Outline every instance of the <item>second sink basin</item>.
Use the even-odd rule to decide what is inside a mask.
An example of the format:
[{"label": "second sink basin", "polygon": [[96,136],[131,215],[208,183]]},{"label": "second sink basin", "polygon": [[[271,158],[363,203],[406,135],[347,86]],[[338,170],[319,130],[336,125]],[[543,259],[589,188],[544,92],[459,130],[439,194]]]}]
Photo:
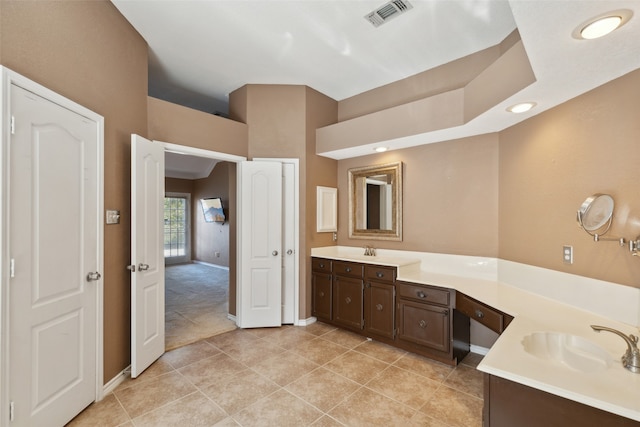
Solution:
[{"label": "second sink basin", "polygon": [[588,340],[578,336],[568,334],[553,332],[537,332],[529,335],[525,336],[522,342],[525,351],[539,358],[548,360],[558,362],[571,368],[585,373],[603,371],[612,365],[613,359],[609,353],[604,349]]}]

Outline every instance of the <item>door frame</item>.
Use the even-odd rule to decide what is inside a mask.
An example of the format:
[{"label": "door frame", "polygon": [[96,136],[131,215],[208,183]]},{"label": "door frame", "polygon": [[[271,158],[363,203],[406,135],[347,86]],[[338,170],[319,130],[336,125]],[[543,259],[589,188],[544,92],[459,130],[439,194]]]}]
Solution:
[{"label": "door frame", "polygon": [[[4,426],[8,422],[9,406],[9,385],[8,381],[10,365],[9,356],[9,292],[8,288],[10,279],[9,242],[8,192],[9,188],[9,142],[11,133],[10,100],[10,90],[12,83],[20,87],[97,123],[97,129],[98,207],[98,237],[97,241],[98,271],[104,273],[104,127],[104,118],[96,113],[57,93],[5,67],[0,66],[0,190],[3,195],[0,199],[0,335],[0,403],[0,413],[5,415],[0,420],[0,426]],[[104,274],[96,283],[96,295],[96,378],[95,402],[101,400],[104,394],[103,367],[103,318]]]}]

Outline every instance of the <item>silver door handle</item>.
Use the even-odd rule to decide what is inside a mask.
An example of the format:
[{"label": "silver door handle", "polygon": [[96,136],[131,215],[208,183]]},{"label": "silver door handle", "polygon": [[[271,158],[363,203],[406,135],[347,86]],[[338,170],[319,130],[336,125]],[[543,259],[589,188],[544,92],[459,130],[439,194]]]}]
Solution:
[{"label": "silver door handle", "polygon": [[95,281],[99,280],[101,278],[101,274],[98,272],[91,272],[87,274],[86,279],[88,282]]},{"label": "silver door handle", "polygon": [[278,255],[278,251],[276,250],[275,249],[272,253],[273,256],[277,256]]},{"label": "silver door handle", "polygon": [[287,252],[288,255],[292,255],[293,254],[293,250],[291,249],[290,248]]},{"label": "silver door handle", "polygon": [[149,269],[149,265],[148,264],[140,263],[138,266],[138,270],[141,271],[145,271]]}]

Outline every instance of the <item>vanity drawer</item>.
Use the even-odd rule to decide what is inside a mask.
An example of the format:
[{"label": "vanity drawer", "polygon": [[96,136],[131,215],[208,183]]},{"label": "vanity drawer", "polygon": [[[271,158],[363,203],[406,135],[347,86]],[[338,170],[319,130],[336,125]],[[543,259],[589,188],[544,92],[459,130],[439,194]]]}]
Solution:
[{"label": "vanity drawer", "polygon": [[364,266],[361,264],[348,262],[338,261],[334,261],[333,268],[334,274],[344,276],[358,278],[363,279],[363,274]]},{"label": "vanity drawer", "polygon": [[405,283],[406,282],[397,282],[398,295],[402,298],[448,306],[450,302],[450,294],[449,290],[431,287],[422,285]]},{"label": "vanity drawer", "polygon": [[473,299],[459,292],[456,295],[456,310],[477,321],[492,330],[501,334],[513,318],[491,307]]},{"label": "vanity drawer", "polygon": [[328,259],[320,258],[312,258],[312,270],[316,272],[320,272],[331,273],[332,271],[332,261]]},{"label": "vanity drawer", "polygon": [[396,276],[396,271],[397,271],[395,267],[387,267],[371,265],[365,265],[365,279],[379,282],[394,283]]}]

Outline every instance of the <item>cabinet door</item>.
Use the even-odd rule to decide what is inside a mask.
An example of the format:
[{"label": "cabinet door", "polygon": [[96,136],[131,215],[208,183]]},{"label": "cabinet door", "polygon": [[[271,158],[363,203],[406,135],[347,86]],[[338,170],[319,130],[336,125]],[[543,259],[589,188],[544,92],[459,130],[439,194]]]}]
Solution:
[{"label": "cabinet door", "polygon": [[395,286],[393,285],[375,282],[368,282],[365,286],[364,304],[365,306],[365,332],[394,339],[394,313]]},{"label": "cabinet door", "polygon": [[313,313],[318,319],[331,320],[332,318],[332,278],[331,274],[313,273],[312,275],[313,297]]},{"label": "cabinet door", "polygon": [[335,323],[354,329],[361,330],[363,326],[363,280],[339,276],[334,276],[333,303],[333,319]]},{"label": "cabinet door", "polygon": [[450,310],[447,308],[426,304],[417,303],[400,299],[398,303],[398,338],[441,351],[446,352],[450,351]]}]

